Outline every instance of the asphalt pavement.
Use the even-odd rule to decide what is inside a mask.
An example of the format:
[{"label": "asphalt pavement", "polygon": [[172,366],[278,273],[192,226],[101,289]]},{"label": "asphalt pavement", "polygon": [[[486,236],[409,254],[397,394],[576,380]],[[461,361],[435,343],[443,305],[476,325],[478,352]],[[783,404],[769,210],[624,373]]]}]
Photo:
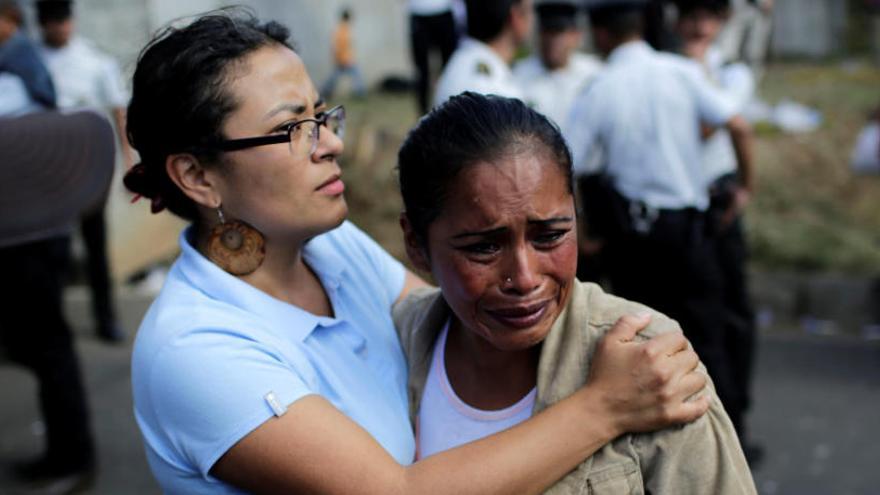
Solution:
[{"label": "asphalt pavement", "polygon": [[[821,337],[770,329],[761,335],[756,371],[755,403],[750,419],[754,438],[765,447],[765,459],[753,472],[759,492],[768,495],[872,495],[880,492],[880,342],[842,336]],[[87,293],[79,287],[68,289],[66,296],[68,315],[77,335],[77,345],[85,375],[99,455],[99,470],[92,494],[151,494],[160,492],[149,472],[139,434],[132,415],[129,366],[131,342],[115,346],[102,343],[93,334],[89,315]],[[37,456],[43,446],[43,433],[36,402],[36,383],[29,374],[7,362],[0,363],[0,495],[30,493],[14,482],[7,470],[13,462]],[[122,323],[131,337],[150,301],[150,296],[126,289],[118,298]]]}]

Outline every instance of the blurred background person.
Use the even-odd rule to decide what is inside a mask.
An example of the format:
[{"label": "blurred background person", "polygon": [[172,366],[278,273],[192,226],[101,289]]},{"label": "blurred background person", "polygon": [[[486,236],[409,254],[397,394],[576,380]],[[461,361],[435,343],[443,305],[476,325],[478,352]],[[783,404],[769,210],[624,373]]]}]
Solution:
[{"label": "blurred background person", "polygon": [[533,22],[532,0],[466,0],[467,18],[467,36],[461,41],[438,81],[434,102],[435,107],[451,97],[465,91],[521,98],[522,93],[512,73],[510,66],[517,51],[530,36]]},{"label": "blurred background person", "polygon": [[852,170],[857,173],[864,174],[880,174],[880,105],[870,115],[867,123],[860,131],[855,145],[852,151],[850,162]]},{"label": "blurred background person", "polygon": [[574,99],[588,84],[601,68],[601,62],[597,57],[578,52],[583,43],[583,30],[578,23],[580,2],[575,0],[567,1],[545,1],[536,5],[538,32],[536,53],[514,65],[513,72],[517,82],[522,89],[524,101],[559,125],[564,124]]},{"label": "blurred background person", "polygon": [[[720,269],[724,310],[724,350],[728,355],[732,378],[732,392],[725,407],[735,427],[746,455],[752,463],[759,462],[762,449],[748,441],[745,414],[751,403],[752,375],[756,337],[755,317],[751,298],[748,291],[747,270],[748,251],[741,216],[744,205],[749,202],[749,192],[738,173],[743,159],[750,162],[754,159],[737,153],[750,153],[752,149],[736,150],[729,131],[723,129],[707,130],[703,141],[702,158],[710,200],[708,213],[714,230],[716,251]],[[750,69],[742,62],[727,63],[714,43],[726,20],[729,8],[729,0],[677,0],[679,14],[677,28],[682,54],[699,63],[709,82],[721,90],[734,105],[737,112],[742,112],[754,95],[755,83]]]},{"label": "blurred background person", "polygon": [[647,0],[645,11],[645,41],[658,51],[669,51],[674,49],[675,35],[670,21],[674,18],[673,13],[668,10],[672,0]]},{"label": "blurred background person", "polygon": [[[101,52],[89,41],[76,35],[72,0],[40,0],[36,3],[38,20],[42,36],[41,54],[50,72],[58,94],[58,107],[63,110],[82,109],[92,109],[104,112],[109,111],[116,125],[119,147],[126,169],[130,168],[133,162],[133,152],[125,137],[125,109],[128,97],[118,65],[112,58]],[[122,342],[126,336],[117,322],[107,249],[107,233],[104,203],[92,211],[85,213],[81,223],[81,232],[85,247],[87,263],[87,274],[92,296],[92,307],[97,337],[106,342]]]},{"label": "blurred background person", "polygon": [[736,148],[742,151],[738,174],[747,192],[752,189],[750,128],[727,97],[710,83],[697,64],[679,55],[655,52],[642,38],[644,26],[644,3],[632,0],[601,0],[591,3],[589,12],[596,49],[606,57],[606,66],[577,100],[566,127],[566,138],[572,149],[576,174],[591,172],[603,180],[592,182],[594,188],[582,187],[582,199],[588,222],[605,225],[603,255],[613,294],[654,307],[679,322],[710,373],[722,402],[726,407],[736,395],[730,360],[724,348],[724,311],[721,269],[713,235],[708,232],[709,198],[702,153],[701,124],[729,128]]},{"label": "blurred background person", "polygon": [[0,290],[0,343],[11,360],[32,372],[37,380],[39,407],[45,429],[46,450],[39,458],[14,465],[13,473],[18,480],[45,489],[45,493],[73,493],[92,484],[95,466],[95,446],[91,430],[85,390],[72,334],[63,312],[62,295],[65,272],[69,264],[69,235],[82,212],[105,199],[112,174],[114,153],[112,128],[104,118],[92,112],[64,113],[40,112],[14,118],[0,118],[0,270],[3,274]]},{"label": "blurred background person", "polygon": [[340,77],[346,75],[350,77],[354,86],[355,95],[360,98],[366,96],[366,88],[359,68],[356,62],[351,26],[352,22],[352,14],[350,9],[346,8],[341,11],[339,21],[334,32],[332,45],[334,62],[334,69],[331,75],[322,87],[322,95],[326,98],[331,98]]},{"label": "blurred background person", "polygon": [[758,80],[763,76],[764,66],[768,51],[772,28],[774,0],[731,0],[732,11],[731,16],[719,37],[718,43],[726,60],[743,60],[749,65]]},{"label": "blurred background person", "polygon": [[55,90],[50,74],[41,60],[33,43],[22,31],[24,17],[19,3],[15,0],[0,0],[0,116],[13,116],[43,109],[53,109],[57,106]]},{"label": "blurred background person", "polygon": [[416,84],[418,108],[421,114],[427,113],[430,108],[430,90],[432,81],[431,70],[431,57],[439,53],[441,61],[440,70],[442,71],[450,59],[458,44],[458,32],[454,11],[454,0],[408,0],[411,53],[416,70]]}]

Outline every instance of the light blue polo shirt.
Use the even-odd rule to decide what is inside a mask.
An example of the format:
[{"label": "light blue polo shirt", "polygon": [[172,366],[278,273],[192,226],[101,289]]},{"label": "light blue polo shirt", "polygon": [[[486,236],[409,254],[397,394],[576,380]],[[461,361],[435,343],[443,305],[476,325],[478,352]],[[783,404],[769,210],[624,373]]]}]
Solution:
[{"label": "light blue polo shirt", "polygon": [[171,494],[238,493],[236,489],[209,475],[210,468],[232,445],[275,414],[265,398],[271,392],[283,408],[307,394],[319,394],[370,433],[400,464],[411,464],[416,449],[408,419],[405,360],[391,320],[390,308],[404,287],[405,268],[353,224],[347,223],[306,243],[303,258],[319,277],[333,306],[335,318],[318,316],[276,299],[230,275],[202,256],[187,240],[189,229],[180,236],[182,253],[170,271],[162,291],[145,316],[136,339],[132,361],[132,376],[135,416],[145,442],[149,465],[164,491]]}]

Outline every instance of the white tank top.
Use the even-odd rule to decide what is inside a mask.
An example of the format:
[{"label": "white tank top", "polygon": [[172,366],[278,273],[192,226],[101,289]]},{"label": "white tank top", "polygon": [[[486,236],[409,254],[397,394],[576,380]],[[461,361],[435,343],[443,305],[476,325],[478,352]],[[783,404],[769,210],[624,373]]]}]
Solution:
[{"label": "white tank top", "polygon": [[449,322],[447,322],[442,331],[436,344],[421,401],[416,431],[417,451],[416,458],[420,459],[490,435],[509,428],[529,418],[532,412],[536,395],[535,388],[515,404],[505,409],[488,411],[477,409],[463,402],[454,392],[449,381],[445,367],[445,351]]}]

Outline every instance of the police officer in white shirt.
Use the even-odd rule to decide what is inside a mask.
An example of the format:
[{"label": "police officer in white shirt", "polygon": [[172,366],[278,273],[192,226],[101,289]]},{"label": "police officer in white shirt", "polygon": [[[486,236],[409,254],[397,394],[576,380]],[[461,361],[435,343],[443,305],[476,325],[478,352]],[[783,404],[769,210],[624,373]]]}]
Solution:
[{"label": "police officer in white shirt", "polygon": [[[601,171],[609,180],[592,182],[593,186],[582,190],[588,222],[605,217],[605,254],[610,282],[615,294],[652,306],[678,320],[709,371],[722,402],[726,404],[733,392],[730,364],[724,350],[720,269],[706,214],[709,202],[702,162],[701,123],[729,129],[739,151],[749,149],[751,136],[748,124],[736,114],[733,103],[707,82],[698,65],[681,56],[656,52],[641,38],[644,27],[644,3],[631,0],[601,0],[588,5],[595,46],[607,58],[605,68],[578,98],[566,128],[566,137],[573,150],[575,172]],[[746,191],[751,190],[751,163],[746,159],[740,163],[739,177]],[[608,198],[597,205],[596,198]]]},{"label": "police officer in white shirt", "polygon": [[[721,273],[723,300],[725,310],[724,331],[725,351],[730,362],[733,390],[725,407],[739,436],[747,458],[752,464],[761,457],[761,448],[747,440],[744,415],[751,402],[751,388],[756,332],[754,313],[748,291],[746,270],[747,250],[738,201],[743,201],[742,188],[737,174],[738,157],[727,129],[718,129],[704,140],[702,159],[710,196],[709,214],[716,226],[715,243]],[[714,44],[725,22],[730,7],[729,0],[676,0],[679,14],[676,30],[680,39],[681,53],[700,64],[709,82],[722,90],[734,104],[737,111],[741,111],[754,95],[755,83],[751,70],[742,62],[727,63],[720,49]]]},{"label": "police officer in white shirt", "polygon": [[[38,20],[42,34],[41,54],[51,75],[56,88],[58,107],[62,110],[89,109],[111,112],[115,123],[122,155],[127,169],[132,165],[133,154],[124,133],[125,114],[128,98],[118,66],[110,57],[100,52],[89,42],[74,35],[73,5],[71,0],[40,0],[36,3]],[[92,308],[96,324],[96,334],[102,340],[112,343],[124,341],[125,336],[117,321],[113,302],[109,264],[106,250],[107,238],[104,210],[104,205],[87,215],[81,221],[82,238],[86,247],[89,284],[92,291]]]},{"label": "police officer in white shirt", "polygon": [[513,76],[510,66],[517,50],[529,37],[532,26],[532,0],[466,0],[467,16],[467,36],[462,40],[443,72],[438,82],[434,102],[435,106],[465,91],[472,91],[485,94],[493,94],[515,98],[522,98],[522,93]]},{"label": "police officer in white shirt", "polygon": [[601,68],[601,62],[597,57],[576,51],[583,44],[583,31],[578,24],[579,2],[569,1],[545,1],[536,5],[537,18],[539,31],[537,53],[515,64],[513,70],[514,75],[523,92],[525,102],[547,116],[560,126],[564,124],[576,96],[582,91]]}]

